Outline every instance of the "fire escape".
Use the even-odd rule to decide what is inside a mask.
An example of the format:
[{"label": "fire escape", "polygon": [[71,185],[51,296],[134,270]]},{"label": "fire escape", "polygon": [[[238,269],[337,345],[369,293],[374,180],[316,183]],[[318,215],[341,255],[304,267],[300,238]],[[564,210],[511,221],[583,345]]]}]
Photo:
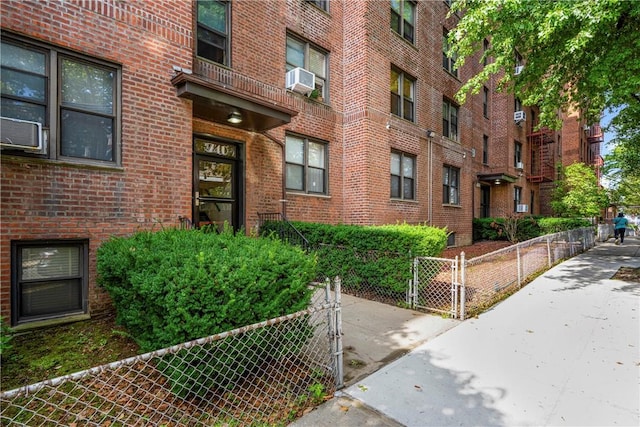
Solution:
[{"label": "fire escape", "polygon": [[535,131],[531,131],[527,136],[530,149],[530,170],[527,177],[530,182],[540,183],[543,182],[552,182],[555,178],[556,151],[555,153],[556,132],[546,128]]},{"label": "fire escape", "polygon": [[601,146],[604,140],[604,136],[600,124],[592,124],[591,126],[585,127],[585,131],[587,139],[588,146],[590,151],[592,161],[592,165],[594,166],[597,178],[598,178],[598,183],[600,183],[603,164],[603,159],[600,152]]}]

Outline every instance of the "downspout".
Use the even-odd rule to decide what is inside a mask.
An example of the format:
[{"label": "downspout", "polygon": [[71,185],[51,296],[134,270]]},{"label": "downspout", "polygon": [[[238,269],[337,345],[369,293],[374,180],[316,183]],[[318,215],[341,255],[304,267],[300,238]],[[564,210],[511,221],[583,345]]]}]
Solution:
[{"label": "downspout", "polygon": [[279,201],[282,205],[282,214],[283,218],[286,218],[286,202],[287,204],[286,195],[286,162],[285,155],[286,157],[285,147],[285,143],[280,141],[265,131],[260,133],[262,135],[266,137],[280,146],[282,153],[282,181],[281,185],[282,191],[282,196]]},{"label": "downspout", "polygon": [[429,225],[433,225],[432,213],[433,211],[432,205],[433,201],[433,146],[432,137],[428,137],[429,143],[428,153],[429,159],[429,185],[428,208],[428,221]]}]

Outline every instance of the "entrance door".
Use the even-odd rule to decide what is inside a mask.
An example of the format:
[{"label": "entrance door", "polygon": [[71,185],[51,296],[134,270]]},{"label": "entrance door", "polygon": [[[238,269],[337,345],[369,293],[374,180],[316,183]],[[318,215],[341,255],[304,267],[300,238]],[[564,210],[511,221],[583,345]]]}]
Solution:
[{"label": "entrance door", "polygon": [[221,232],[226,223],[235,230],[241,228],[241,213],[240,186],[241,178],[240,163],[238,159],[238,146],[231,143],[195,138],[194,171],[194,224],[198,227],[208,226]]},{"label": "entrance door", "polygon": [[482,184],[481,188],[481,192],[480,207],[481,208],[480,217],[486,218],[490,217],[490,187]]}]

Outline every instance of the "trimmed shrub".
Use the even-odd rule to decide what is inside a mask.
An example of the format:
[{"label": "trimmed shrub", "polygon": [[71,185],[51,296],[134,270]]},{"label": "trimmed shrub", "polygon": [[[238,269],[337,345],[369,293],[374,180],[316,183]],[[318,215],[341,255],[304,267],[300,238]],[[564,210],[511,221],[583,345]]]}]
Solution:
[{"label": "trimmed shrub", "polygon": [[[446,246],[447,236],[446,230],[433,227],[402,224],[375,226],[334,225],[293,221],[292,225],[303,234],[317,255],[319,272],[328,277],[342,276],[344,285],[356,288],[363,284],[389,289],[395,292],[401,292],[406,289],[407,283],[411,276],[411,259],[416,256],[439,256]],[[262,235],[278,231],[278,223],[266,223],[261,229]]]},{"label": "trimmed shrub", "polygon": [[580,218],[565,218],[544,217],[537,219],[541,230],[541,235],[555,233],[579,228],[592,226],[592,223],[588,220]]},{"label": "trimmed shrub", "polygon": [[[274,239],[255,239],[228,229],[219,234],[188,230],[168,229],[156,232],[141,231],[130,237],[115,237],[107,241],[98,249],[97,258],[98,282],[110,295],[116,309],[118,323],[126,327],[143,351],[150,351],[223,332],[308,308],[311,297],[309,285],[316,275],[316,260],[301,250]],[[188,362],[169,354],[159,366],[173,382],[174,391],[182,396],[192,393],[206,393],[211,384],[224,385],[220,383],[223,378],[230,384],[252,367],[246,357],[236,354],[222,356],[213,363],[201,360],[198,354],[190,354]],[[259,360],[288,346],[285,331],[280,335],[253,339],[250,352],[254,360]],[[198,370],[206,365],[207,376]]]},{"label": "trimmed shrub", "polygon": [[[523,241],[544,235],[578,228],[591,226],[591,223],[587,220],[579,218],[562,218],[535,216],[527,216],[518,219],[516,237],[517,241]],[[507,235],[504,231],[505,218],[474,218],[473,223],[473,237],[474,241],[485,240],[508,240]]]}]

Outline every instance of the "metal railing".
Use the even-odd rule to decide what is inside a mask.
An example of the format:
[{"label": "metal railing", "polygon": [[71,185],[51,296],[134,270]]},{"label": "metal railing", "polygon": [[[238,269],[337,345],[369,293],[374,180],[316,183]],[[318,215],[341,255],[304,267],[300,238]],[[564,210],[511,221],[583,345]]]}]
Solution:
[{"label": "metal railing", "polygon": [[262,228],[265,223],[272,223],[276,225],[276,233],[281,240],[282,240],[301,247],[305,250],[309,250],[310,246],[309,242],[300,231],[293,226],[281,213],[258,213],[259,221],[259,228]]},{"label": "metal railing", "polygon": [[335,297],[332,301],[329,283],[314,293],[313,304],[309,309],[222,333],[10,391],[0,394],[0,424],[30,426],[73,425],[127,426],[148,425],[180,426],[241,425],[283,425],[301,415],[306,408],[314,406],[342,385],[340,287],[339,280],[335,285]]}]

